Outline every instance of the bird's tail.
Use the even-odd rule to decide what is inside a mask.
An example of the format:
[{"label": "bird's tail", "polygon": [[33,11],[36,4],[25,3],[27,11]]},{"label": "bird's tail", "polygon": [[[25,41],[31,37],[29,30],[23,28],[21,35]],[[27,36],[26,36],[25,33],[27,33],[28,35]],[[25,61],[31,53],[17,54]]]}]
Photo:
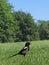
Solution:
[{"label": "bird's tail", "polygon": [[15,57],[13,56],[19,55],[17,54],[19,53],[15,54],[7,58]]}]

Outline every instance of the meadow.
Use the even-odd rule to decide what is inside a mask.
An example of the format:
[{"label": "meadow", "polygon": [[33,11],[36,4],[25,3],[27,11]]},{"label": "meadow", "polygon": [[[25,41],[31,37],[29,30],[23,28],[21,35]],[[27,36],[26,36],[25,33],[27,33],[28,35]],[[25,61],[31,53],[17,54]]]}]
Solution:
[{"label": "meadow", "polygon": [[0,65],[49,65],[49,40],[44,40],[42,41],[32,41],[30,47],[30,49],[27,53],[25,57],[21,55],[18,55],[11,58],[9,58],[10,56],[17,53],[24,47],[25,43],[26,42],[22,42],[10,43],[0,43]]}]

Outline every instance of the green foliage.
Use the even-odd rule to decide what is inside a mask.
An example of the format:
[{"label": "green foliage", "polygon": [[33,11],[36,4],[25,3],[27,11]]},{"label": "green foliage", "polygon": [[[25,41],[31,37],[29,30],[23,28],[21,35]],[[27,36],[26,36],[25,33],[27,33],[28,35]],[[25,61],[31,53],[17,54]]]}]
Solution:
[{"label": "green foliage", "polygon": [[26,41],[39,40],[49,39],[49,21],[42,20],[38,20],[36,24],[35,21],[33,17],[33,15],[32,17],[30,13],[28,13],[21,11],[16,11],[12,12],[12,6],[6,1],[8,0],[0,0],[0,42],[4,42],[2,43],[7,42],[13,42],[22,41]]},{"label": "green foliage", "polygon": [[11,35],[13,34],[13,18],[11,12],[11,8],[10,4],[8,4],[6,0],[0,0],[0,42],[10,42],[8,41],[13,40]]},{"label": "green foliage", "polygon": [[[31,15],[30,13],[27,13],[20,11],[16,12],[14,12],[13,15],[15,20],[15,24],[19,25],[18,26],[18,30],[17,31],[15,30],[16,35],[15,33],[16,38],[19,38],[17,39],[19,40],[16,39],[16,41],[28,41],[28,40],[32,41],[30,40],[37,40],[38,38],[37,34],[38,34],[37,30],[37,26],[34,21],[34,20]],[[17,20],[17,24],[16,22]]]},{"label": "green foliage", "polygon": [[22,50],[23,47],[25,42],[20,42],[22,43],[18,42],[16,44],[12,43],[11,45],[11,43],[5,44],[7,43],[3,44],[0,43],[0,65],[49,65],[49,41],[45,40],[46,41],[35,41],[31,42],[30,49],[27,53],[25,57],[21,55],[18,55],[14,57],[10,58],[7,58],[10,56],[19,52],[21,48]]},{"label": "green foliage", "polygon": [[39,30],[40,38],[41,40],[46,39],[48,40],[49,38],[49,21],[45,21],[39,20]]}]

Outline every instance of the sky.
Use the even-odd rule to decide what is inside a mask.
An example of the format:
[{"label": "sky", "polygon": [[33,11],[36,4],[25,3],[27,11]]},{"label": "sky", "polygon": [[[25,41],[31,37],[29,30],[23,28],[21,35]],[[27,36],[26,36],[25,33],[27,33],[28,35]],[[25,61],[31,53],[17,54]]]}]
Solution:
[{"label": "sky", "polygon": [[21,12],[21,10],[25,12],[30,13],[33,17],[34,19],[39,20],[49,20],[49,0],[8,0],[9,3],[13,6],[15,11],[16,11],[20,10]]}]

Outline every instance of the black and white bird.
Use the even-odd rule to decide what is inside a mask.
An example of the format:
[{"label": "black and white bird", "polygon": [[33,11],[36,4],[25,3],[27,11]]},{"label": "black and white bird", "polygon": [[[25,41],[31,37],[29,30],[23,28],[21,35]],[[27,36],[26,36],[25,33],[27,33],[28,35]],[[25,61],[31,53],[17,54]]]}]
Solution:
[{"label": "black and white bird", "polygon": [[11,56],[9,57],[12,57],[17,55],[21,55],[25,56],[27,52],[28,50],[29,52],[30,46],[29,48],[30,42],[26,42],[25,47],[24,45],[23,49],[21,49],[18,53]]}]

